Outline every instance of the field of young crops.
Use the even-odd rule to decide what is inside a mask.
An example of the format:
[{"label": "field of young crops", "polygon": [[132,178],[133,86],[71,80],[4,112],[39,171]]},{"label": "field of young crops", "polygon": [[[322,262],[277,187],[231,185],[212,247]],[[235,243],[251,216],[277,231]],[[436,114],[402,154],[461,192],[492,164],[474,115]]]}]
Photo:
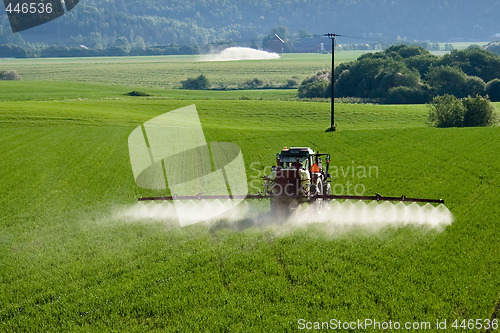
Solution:
[{"label": "field of young crops", "polygon": [[[181,92],[160,89],[159,74],[151,75],[151,82],[136,82],[120,72],[133,67],[121,59],[110,59],[106,66],[112,79],[102,76],[96,81],[113,85],[25,81],[0,83],[0,194],[3,202],[0,223],[0,332],[31,331],[87,331],[267,332],[300,331],[300,322],[375,320],[382,322],[430,322],[434,331],[437,322],[446,320],[449,330],[455,320],[496,319],[500,313],[499,187],[500,179],[500,127],[438,129],[426,126],[427,107],[342,104],[337,105],[338,132],[324,133],[329,123],[329,103],[283,101],[274,92]],[[444,198],[455,219],[451,225],[440,230],[422,226],[329,228],[319,223],[291,229],[276,223],[261,227],[250,221],[221,221],[180,228],[173,220],[129,219],[121,213],[136,205],[136,197],[164,192],[142,190],[135,185],[128,153],[128,135],[140,124],[160,114],[192,104],[197,106],[207,141],[229,141],[240,145],[250,182],[258,171],[274,162],[275,153],[285,146],[307,146],[332,154],[332,166],[377,166],[378,174],[366,177],[339,174],[334,183],[361,183],[368,194],[401,195]],[[17,70],[24,76],[41,79],[45,71],[76,66],[91,68],[87,82],[95,81],[99,65],[49,60],[21,61]],[[132,87],[150,91],[154,97],[126,97]],[[265,214],[267,202],[248,203],[259,214]],[[56,80],[85,80],[72,70]],[[143,71],[155,61],[153,57],[137,64]],[[214,65],[214,74],[225,66]]]},{"label": "field of young crops", "polygon": [[[115,85],[141,86],[151,88],[180,88],[180,81],[203,74],[207,77],[214,86],[223,85],[234,88],[247,81],[258,78],[269,84],[281,85],[286,84],[287,80],[294,78],[300,81],[314,74],[318,71],[331,68],[331,54],[282,54],[281,59],[273,60],[218,62],[200,61],[203,56],[161,56],[139,57],[60,58],[54,59],[0,59],[0,69],[15,69],[24,80],[69,81]],[[353,60],[361,55],[364,51],[343,51],[336,54],[336,63]]]}]

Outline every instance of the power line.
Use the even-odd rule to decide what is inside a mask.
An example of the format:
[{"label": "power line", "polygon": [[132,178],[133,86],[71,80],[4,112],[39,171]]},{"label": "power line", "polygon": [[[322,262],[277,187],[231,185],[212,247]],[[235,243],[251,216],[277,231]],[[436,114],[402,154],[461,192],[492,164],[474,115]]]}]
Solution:
[{"label": "power line", "polygon": [[330,38],[332,42],[332,59],[331,80],[331,125],[328,131],[335,132],[336,128],[335,127],[334,115],[335,117],[334,106],[334,62],[335,56],[334,58],[335,51],[334,53],[335,39],[336,37],[340,37],[343,36],[338,34],[332,33],[328,33],[323,35],[322,36]]}]

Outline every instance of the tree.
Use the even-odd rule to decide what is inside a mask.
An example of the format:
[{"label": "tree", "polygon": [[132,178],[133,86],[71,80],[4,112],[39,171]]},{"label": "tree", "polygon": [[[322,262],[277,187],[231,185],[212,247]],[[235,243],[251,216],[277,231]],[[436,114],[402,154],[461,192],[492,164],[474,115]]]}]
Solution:
[{"label": "tree", "polygon": [[304,29],[300,29],[298,32],[298,38],[302,39],[303,38],[309,38],[313,36],[308,32],[308,31]]},{"label": "tree", "polygon": [[439,57],[436,56],[429,53],[430,54],[424,54],[418,55],[405,59],[405,62],[408,68],[413,69],[415,69],[420,73],[421,77],[425,77],[425,76],[434,65],[438,62],[439,58]]},{"label": "tree", "polygon": [[476,46],[472,46],[464,50],[456,50],[442,57],[440,64],[445,66],[458,67],[466,74],[470,76],[477,76],[486,82],[500,77],[500,56]]},{"label": "tree", "polygon": [[24,47],[16,45],[8,44],[4,44],[0,45],[0,58],[4,57],[25,58],[28,56],[28,50]]},{"label": "tree", "polygon": [[390,89],[386,102],[390,104],[418,104],[429,103],[430,95],[426,87],[417,88],[413,87],[399,86]]},{"label": "tree", "polygon": [[427,75],[427,80],[428,84],[432,87],[433,94],[434,96],[445,95],[452,95],[459,98],[467,96],[467,83],[468,79],[467,76],[460,68],[447,66],[439,66],[431,69]]},{"label": "tree", "polygon": [[335,82],[336,92],[336,96],[341,97],[380,98],[386,98],[390,89],[394,87],[403,86],[417,88],[420,86],[420,74],[415,70],[410,70],[403,61],[390,58],[386,56],[367,56],[361,57],[356,61],[340,67],[336,72],[336,78]]},{"label": "tree", "polygon": [[466,91],[467,95],[474,96],[478,95],[483,96],[485,95],[486,87],[486,83],[480,78],[476,76],[470,76],[467,78],[466,87]]},{"label": "tree", "polygon": [[486,93],[489,97],[492,102],[499,102],[500,100],[500,79],[495,79],[491,81],[486,85]]},{"label": "tree", "polygon": [[145,49],[146,45],[144,40],[141,36],[137,36],[135,39],[134,43],[134,47],[141,50]]},{"label": "tree", "polygon": [[425,55],[429,55],[431,53],[424,48],[420,46],[412,45],[409,46],[404,44],[398,44],[392,46],[388,48],[384,51],[387,55],[393,57],[391,58],[395,58],[398,56],[402,58],[409,58],[417,56]]},{"label": "tree", "polygon": [[121,48],[122,49],[126,52],[128,52],[130,49],[130,45],[126,37],[122,36],[119,36],[116,41],[114,46],[117,48]]},{"label": "tree", "polygon": [[40,52],[40,56],[44,58],[59,57],[68,57],[69,55],[69,48],[64,46],[58,46],[54,45],[48,47],[44,49]]}]

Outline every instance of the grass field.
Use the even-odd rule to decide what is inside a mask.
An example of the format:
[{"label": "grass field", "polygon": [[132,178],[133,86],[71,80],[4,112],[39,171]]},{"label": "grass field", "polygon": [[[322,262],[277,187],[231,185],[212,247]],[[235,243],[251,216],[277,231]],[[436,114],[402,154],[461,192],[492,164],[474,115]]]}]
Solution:
[{"label": "grass field", "polygon": [[[431,322],[434,332],[436,320],[447,321],[449,329],[454,320],[493,319],[500,315],[499,186],[500,127],[436,129],[426,126],[427,107],[341,104],[337,107],[338,132],[324,133],[329,123],[329,103],[283,101],[294,91],[182,92],[162,89],[157,80],[161,74],[151,75],[151,82],[136,82],[120,72],[130,67],[124,59],[103,60],[103,64],[88,64],[66,60],[20,60],[18,70],[23,77],[39,79],[53,67],[68,68],[65,78],[60,71],[47,76],[47,81],[0,82],[0,193],[2,200],[0,247],[0,332],[85,331],[169,332],[279,332],[298,331],[298,321],[319,322],[334,319],[349,321],[369,318],[380,321]],[[191,104],[196,104],[207,140],[235,142],[241,147],[250,179],[251,164],[272,165],[276,152],[286,145],[307,146],[332,154],[332,164],[340,166],[358,165],[379,167],[378,177],[353,180],[349,176],[336,178],[335,182],[361,181],[369,194],[375,193],[444,198],[456,220],[442,231],[415,226],[387,227],[374,232],[360,227],[336,233],[326,232],[320,224],[279,233],[280,226],[252,227],[237,231],[228,223],[199,224],[181,229],[174,221],[129,220],[116,213],[135,204],[137,196],[163,193],[143,190],[135,186],[128,154],[127,137],[136,126],[158,115]],[[153,93],[153,98],[126,97],[122,95],[135,88]],[[142,72],[156,60],[138,59]],[[110,85],[91,83],[98,77],[101,65],[106,69],[99,81]],[[78,76],[83,67],[92,68],[86,79]],[[266,210],[266,203],[254,203],[254,210]],[[321,64],[319,57],[310,63]],[[1,64],[18,62],[2,60]],[[240,100],[245,95],[253,100]]]},{"label": "grass field", "polygon": [[[0,59],[0,69],[15,69],[24,80],[72,81],[125,86],[139,86],[151,88],[180,88],[180,81],[190,77],[195,77],[201,74],[205,74],[214,86],[222,84],[231,87],[236,87],[240,84],[252,79],[258,78],[268,83],[284,84],[294,76],[300,81],[314,74],[320,70],[331,68],[331,54],[282,54],[281,59],[273,60],[214,62],[199,61],[201,56],[162,56],[140,57],[119,57],[36,59]],[[360,51],[345,51],[336,53],[336,63],[354,60],[364,52]]]},{"label": "grass field", "polygon": [[[181,87],[179,82],[189,77],[195,77],[204,73],[215,87],[222,84],[227,87],[234,88],[247,81],[258,78],[269,84],[282,85],[292,78],[301,81],[321,70],[331,69],[331,54],[304,54],[296,53],[294,54],[282,54],[280,59],[274,60],[216,62],[201,61],[203,56],[145,56],[121,57],[55,58],[9,59],[0,58],[0,70],[16,70],[23,80],[65,81],[85,83],[125,86],[139,86],[145,88],[169,89]],[[335,66],[343,62],[356,60],[362,54],[375,51],[366,51],[352,50],[352,51],[335,51]],[[487,43],[465,43],[453,43],[453,47],[460,50],[472,45],[479,45],[483,46]],[[444,55],[446,51],[435,51],[439,55]]]}]

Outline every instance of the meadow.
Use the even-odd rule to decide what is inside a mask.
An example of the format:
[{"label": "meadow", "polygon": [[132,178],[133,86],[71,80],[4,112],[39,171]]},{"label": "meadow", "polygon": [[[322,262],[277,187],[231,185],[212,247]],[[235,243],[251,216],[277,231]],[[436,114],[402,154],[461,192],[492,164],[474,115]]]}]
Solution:
[{"label": "meadow", "polygon": [[[15,69],[24,80],[66,81],[125,86],[138,86],[152,88],[179,88],[181,80],[202,74],[206,75],[214,86],[222,84],[229,87],[235,88],[240,84],[255,78],[262,79],[268,83],[285,84],[288,79],[297,78],[299,82],[321,70],[331,68],[331,54],[283,54],[279,60],[272,60],[217,62],[200,61],[204,56],[160,56],[138,57],[61,58],[53,59],[0,59],[0,69]],[[336,53],[336,63],[356,59],[364,51],[345,51]]]},{"label": "meadow", "polygon": [[[309,322],[365,320],[409,322],[432,322],[447,320],[449,329],[455,320],[498,319],[500,308],[499,194],[500,172],[500,127],[436,129],[427,125],[427,106],[419,105],[338,104],[337,109],[338,132],[324,132],[329,123],[329,103],[292,101],[294,90],[260,91],[196,92],[161,89],[162,64],[153,66],[154,59],[137,59],[142,75],[154,66],[149,82],[131,80],[129,59],[52,60],[2,60],[1,64],[15,64],[24,81],[0,83],[0,193],[2,200],[0,244],[0,332],[72,331],[183,332],[297,332],[300,318]],[[379,167],[378,177],[360,179],[368,194],[401,195],[443,198],[456,219],[442,231],[421,226],[386,227],[375,231],[361,227],[331,232],[316,224],[283,232],[279,223],[262,227],[225,221],[198,224],[181,229],[174,220],[131,220],[122,216],[119,212],[136,204],[137,196],[165,194],[160,191],[142,190],[134,184],[126,140],[133,128],[158,115],[195,103],[208,141],[232,141],[241,147],[250,179],[253,162],[262,167],[274,164],[275,154],[284,146],[307,146],[332,154],[332,164],[340,166],[359,165]],[[236,84],[245,70],[251,78],[275,65],[265,60],[262,70],[256,61],[230,64],[239,70],[225,75]],[[179,58],[183,66],[213,66],[214,75],[223,75],[226,65],[192,63]],[[318,55],[298,61],[304,66],[315,63],[314,73],[322,64]],[[147,90],[152,97],[130,97],[122,95],[133,89]],[[292,59],[278,72],[285,77],[296,63]],[[267,202],[255,202],[250,207],[265,214]],[[292,75],[305,75],[307,70],[299,67]],[[348,174],[335,182],[355,181]]]}]

